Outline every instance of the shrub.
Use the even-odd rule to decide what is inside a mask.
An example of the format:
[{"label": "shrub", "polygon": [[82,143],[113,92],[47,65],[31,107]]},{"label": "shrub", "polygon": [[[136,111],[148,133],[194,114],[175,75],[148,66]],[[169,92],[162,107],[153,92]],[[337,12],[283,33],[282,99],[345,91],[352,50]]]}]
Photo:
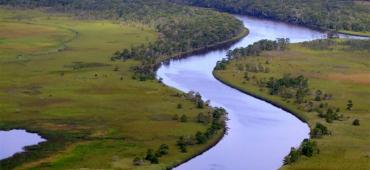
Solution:
[{"label": "shrub", "polygon": [[187,146],[185,145],[181,145],[180,147],[180,151],[184,153],[188,152],[187,151]]},{"label": "shrub", "polygon": [[186,137],[180,136],[177,142],[177,146],[178,146],[181,152],[186,153],[187,151],[187,147],[186,149],[187,143],[187,142],[185,138]]},{"label": "shrub", "polygon": [[178,109],[181,109],[182,108],[182,104],[180,102],[177,106]]},{"label": "shrub", "polygon": [[317,123],[315,127],[311,132],[311,137],[314,138],[319,138],[325,135],[328,135],[330,133],[326,126],[322,125],[324,124],[318,123]]},{"label": "shrub", "polygon": [[309,139],[305,139],[302,143],[300,147],[298,149],[292,148],[291,149],[290,153],[284,159],[284,163],[285,165],[288,164],[295,162],[299,159],[301,155],[308,156],[306,157],[311,157],[315,154],[317,154],[319,153],[319,149],[317,147],[316,142]]},{"label": "shrub", "polygon": [[301,154],[306,156],[308,157],[312,157],[314,154],[319,152],[317,147],[316,142],[308,139],[305,139],[302,144],[300,148],[301,150]]},{"label": "shrub", "polygon": [[188,120],[188,119],[186,115],[182,115],[180,119],[181,122],[187,122]]},{"label": "shrub", "polygon": [[195,136],[197,143],[198,144],[202,144],[206,143],[207,139],[207,138],[203,133],[198,131]]},{"label": "shrub", "polygon": [[339,117],[338,113],[336,113],[330,108],[329,108],[326,113],[320,112],[319,113],[319,117],[324,118],[325,118],[326,122],[331,123],[335,120],[339,120],[340,116]]},{"label": "shrub", "polygon": [[169,151],[169,146],[165,144],[161,144],[156,153],[156,156],[160,157],[164,155],[167,155]]},{"label": "shrub", "polygon": [[357,119],[355,119],[352,124],[355,126],[360,126],[360,121]]},{"label": "shrub", "polygon": [[145,159],[149,161],[153,164],[158,164],[159,162],[159,161],[156,155],[155,155],[153,150],[152,149],[148,149],[147,152]]},{"label": "shrub", "polygon": [[284,165],[290,164],[297,161],[298,160],[300,156],[300,152],[296,149],[292,147],[290,152],[284,159]]},{"label": "shrub", "polygon": [[347,106],[347,110],[351,111],[353,106],[353,104],[352,100],[348,100]]}]

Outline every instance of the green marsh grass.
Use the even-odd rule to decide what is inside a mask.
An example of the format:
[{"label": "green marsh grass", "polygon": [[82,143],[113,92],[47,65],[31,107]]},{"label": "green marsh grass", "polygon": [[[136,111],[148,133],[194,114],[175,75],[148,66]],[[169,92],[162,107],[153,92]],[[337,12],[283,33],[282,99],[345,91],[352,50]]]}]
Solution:
[{"label": "green marsh grass", "polygon": [[[194,103],[182,97],[178,97],[179,91],[167,87],[155,81],[140,82],[131,78],[130,67],[137,65],[139,61],[129,60],[125,62],[119,61],[110,61],[111,55],[117,50],[156,41],[157,33],[151,29],[142,25],[133,23],[121,23],[105,20],[78,20],[63,14],[51,14],[36,10],[19,10],[0,8],[0,129],[22,128],[31,131],[37,132],[47,138],[48,142],[28,149],[29,151],[0,162],[0,169],[76,169],[80,168],[99,169],[163,169],[178,163],[200,152],[216,141],[216,137],[207,144],[189,147],[188,153],[181,153],[175,144],[179,136],[188,136],[193,135],[198,131],[205,131],[209,126],[196,123],[195,118],[200,112],[207,113],[208,109],[197,109]],[[135,167],[132,162],[135,157],[144,157],[148,148],[157,149],[162,143],[170,146],[169,154],[160,158],[160,163],[152,165],[148,163]],[[174,114],[180,115],[185,114],[190,118],[189,122],[183,123],[171,119]],[[176,107],[179,103],[183,106],[180,110]]]},{"label": "green marsh grass", "polygon": [[[239,59],[233,60],[228,64],[226,70],[218,70],[214,72],[215,76],[225,82],[246,92],[259,96],[290,110],[296,115],[307,121],[312,128],[318,122],[320,122],[329,128],[332,134],[316,140],[321,153],[310,158],[302,157],[298,162],[282,167],[282,169],[366,169],[370,168],[370,119],[370,54],[368,50],[348,50],[344,45],[336,45],[330,50],[315,50],[304,47],[300,44],[291,44],[289,51],[282,51],[263,52],[261,56],[251,57],[243,57]],[[280,96],[269,96],[267,88],[259,88],[254,80],[245,81],[244,72],[238,69],[238,65],[248,64],[261,64],[270,69],[270,73],[253,73],[249,72],[249,78],[254,76],[258,79],[264,79],[268,80],[271,77],[280,78],[285,74],[290,74],[294,76],[303,75],[308,79],[311,92],[312,93],[319,89],[334,96],[331,100],[326,100],[330,106],[339,107],[341,112],[344,116],[343,121],[335,121],[332,123],[327,123],[315,113],[303,111],[297,107],[293,99],[284,101]],[[345,108],[348,100],[352,100],[354,104],[353,110],[349,111]],[[360,126],[353,126],[352,121],[358,119],[362,122]]]}]

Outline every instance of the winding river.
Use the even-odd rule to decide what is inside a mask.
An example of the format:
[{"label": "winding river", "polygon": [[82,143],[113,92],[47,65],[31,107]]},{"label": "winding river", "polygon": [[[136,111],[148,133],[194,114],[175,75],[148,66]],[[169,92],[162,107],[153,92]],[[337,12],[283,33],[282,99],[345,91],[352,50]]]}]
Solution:
[{"label": "winding river", "polygon": [[[226,51],[239,47],[244,47],[257,41],[263,39],[290,38],[291,42],[299,42],[322,38],[325,38],[325,34],[317,31],[302,27],[274,21],[265,20],[244,16],[234,16],[242,21],[250,31],[250,34],[230,47],[211,51],[201,55],[194,55],[183,59],[170,61],[170,63],[160,67],[157,72],[157,76],[163,79],[163,83],[167,85],[178,89],[187,92],[191,90],[200,92],[205,100],[211,100],[211,105],[225,108],[229,114],[229,120],[227,124],[229,128],[228,134],[214,147],[201,155],[175,168],[181,170],[206,170],[210,169],[214,170],[223,169],[231,170],[246,169],[267,170],[278,169],[282,164],[282,160],[289,152],[291,147],[297,147],[303,139],[309,137],[309,127],[292,115],[270,104],[240,92],[223,84],[214,78],[212,74],[213,69],[218,61],[226,57]],[[0,160],[8,158],[17,153],[23,151],[25,146],[35,145],[46,140],[37,134],[27,132],[24,130],[13,130],[9,131],[0,131]],[[339,35],[345,38],[351,38],[354,36]]]},{"label": "winding river", "polygon": [[265,170],[275,170],[282,166],[284,157],[289,153],[291,147],[295,147],[299,146],[302,140],[309,137],[309,126],[291,114],[266,102],[245,94],[223,84],[214,78],[212,72],[217,62],[226,56],[226,51],[239,47],[244,47],[257,41],[263,39],[290,38],[291,42],[299,42],[317,39],[321,38],[325,38],[325,34],[321,32],[303,27],[279,22],[254,18],[246,16],[235,16],[243,22],[246,27],[250,30],[250,34],[230,47],[225,49],[215,50],[199,55],[195,55],[182,59],[176,60],[172,60],[169,64],[163,65],[158,69],[157,74],[158,78],[162,78],[164,84],[178,89],[182,91],[187,92],[191,90],[199,92],[205,100],[211,100],[211,105],[224,108],[228,111],[230,120],[226,124],[230,128],[227,135],[215,146],[204,153],[177,167],[178,170],[219,170],[235,170],[242,169]]}]

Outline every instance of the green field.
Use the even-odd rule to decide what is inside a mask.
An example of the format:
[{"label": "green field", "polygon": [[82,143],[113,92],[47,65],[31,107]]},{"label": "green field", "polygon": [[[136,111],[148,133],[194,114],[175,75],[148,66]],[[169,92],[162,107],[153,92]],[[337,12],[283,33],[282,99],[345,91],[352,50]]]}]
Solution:
[{"label": "green field", "polygon": [[[179,136],[192,136],[198,131],[204,131],[210,126],[196,122],[196,116],[201,112],[205,114],[209,111],[207,107],[199,110],[194,103],[182,96],[180,92],[169,88],[154,80],[142,82],[132,79],[131,67],[139,64],[139,61],[131,60],[123,61],[111,61],[110,58],[115,51],[145,43],[154,42],[157,38],[157,33],[148,27],[135,23],[121,23],[105,20],[80,20],[57,13],[50,14],[35,10],[10,10],[0,7],[0,129],[4,130],[16,128],[20,128],[37,132],[49,140],[44,144],[30,148],[28,152],[21,154],[0,162],[0,169],[9,169],[15,166],[19,169],[77,169],[81,168],[96,169],[162,169],[180,162],[200,152],[217,140],[221,133],[203,145],[196,145],[189,147],[187,153],[181,153],[176,145]],[[162,143],[170,146],[169,154],[161,157],[159,164],[151,164],[147,162],[140,166],[134,166],[132,162],[135,157],[144,157],[148,148],[157,149]],[[171,119],[175,115],[188,115],[189,121],[185,123]],[[182,104],[182,108],[178,109],[178,104]]]},{"label": "green field", "polygon": [[[283,169],[368,169],[370,165],[370,108],[369,104],[370,98],[370,52],[365,49],[352,49],[341,43],[338,39],[336,44],[327,49],[315,49],[304,46],[301,44],[294,44],[290,45],[290,49],[286,51],[272,51],[264,52],[259,56],[242,57],[231,61],[230,63],[226,65],[226,70],[217,70],[214,72],[215,76],[228,84],[248,93],[253,94],[278,105],[290,110],[295,114],[308,122],[312,128],[318,121],[327,126],[331,132],[331,135],[316,139],[320,153],[310,158],[303,156],[299,161],[283,167]],[[324,93],[333,95],[330,100],[321,101],[328,104],[329,107],[340,107],[340,113],[345,116],[340,120],[337,120],[332,123],[328,123],[315,112],[305,110],[304,103],[300,105],[294,102],[294,99],[284,99],[276,95],[270,95],[267,88],[258,86],[258,80],[268,80],[270,77],[279,78],[286,74],[290,74],[294,76],[302,75],[309,79],[310,95],[314,95],[315,91],[319,89]],[[267,71],[248,72],[249,80],[245,79],[245,64],[268,68]],[[354,105],[351,111],[346,109],[348,100],[352,100]],[[360,120],[360,126],[353,126],[352,123],[356,119]]]}]

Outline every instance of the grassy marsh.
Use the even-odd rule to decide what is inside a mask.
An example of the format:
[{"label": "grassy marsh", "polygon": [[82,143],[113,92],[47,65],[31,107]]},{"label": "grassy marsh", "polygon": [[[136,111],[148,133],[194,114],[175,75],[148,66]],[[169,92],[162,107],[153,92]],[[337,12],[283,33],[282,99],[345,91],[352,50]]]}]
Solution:
[{"label": "grassy marsh", "polygon": [[[162,169],[180,162],[200,152],[216,141],[216,137],[206,144],[193,146],[189,148],[187,153],[180,153],[175,143],[180,136],[188,136],[193,135],[198,131],[205,131],[209,126],[195,122],[195,118],[200,112],[207,113],[208,108],[198,109],[194,103],[178,95],[179,91],[166,87],[156,81],[140,82],[131,78],[130,68],[140,62],[132,60],[124,62],[110,61],[110,57],[115,51],[144,43],[154,42],[157,38],[157,33],[151,29],[139,24],[131,23],[117,23],[106,20],[78,20],[63,14],[47,14],[37,10],[10,10],[0,7],[0,129],[22,128],[40,133],[49,141],[38,146],[28,148],[28,152],[16,155],[12,158],[1,161],[1,169],[11,169],[15,167],[19,169],[71,169],[86,168],[97,169],[101,168],[118,169]],[[144,165],[135,167],[132,162],[135,157],[144,157],[148,148],[156,149],[162,142],[170,146],[170,154],[160,158],[160,164],[154,164],[144,163]],[[189,122],[183,123],[171,119],[174,114],[180,115],[184,114],[189,117]],[[183,106],[180,110],[176,107],[179,103]]]},{"label": "grassy marsh", "polygon": [[[214,73],[216,77],[228,84],[248,93],[258,96],[278,105],[290,110],[295,114],[308,122],[312,128],[318,121],[328,127],[332,134],[316,140],[321,153],[310,158],[302,157],[298,162],[282,167],[282,169],[367,169],[370,167],[369,154],[370,128],[369,124],[370,120],[370,109],[369,105],[370,97],[370,68],[369,51],[365,49],[361,50],[348,49],[346,45],[340,44],[341,40],[337,40],[338,44],[329,49],[314,49],[308,48],[300,44],[291,44],[289,51],[275,51],[263,52],[260,56],[242,57],[238,59],[231,60],[226,66],[226,70],[216,70]],[[279,78],[286,74],[290,74],[294,76],[302,75],[308,79],[311,92],[312,93],[319,89],[326,93],[333,95],[332,99],[324,101],[330,106],[340,107],[340,111],[344,116],[343,120],[328,123],[314,112],[305,111],[292,100],[284,100],[278,96],[269,94],[267,89],[258,86],[257,80],[268,79],[271,77]],[[243,68],[246,64],[255,65],[261,65],[270,68],[268,72],[249,73],[250,80],[245,79],[245,71],[239,68]],[[350,111],[346,109],[348,100],[353,100],[354,108]],[[352,123],[356,118],[362,122],[360,126],[353,126]]]}]

